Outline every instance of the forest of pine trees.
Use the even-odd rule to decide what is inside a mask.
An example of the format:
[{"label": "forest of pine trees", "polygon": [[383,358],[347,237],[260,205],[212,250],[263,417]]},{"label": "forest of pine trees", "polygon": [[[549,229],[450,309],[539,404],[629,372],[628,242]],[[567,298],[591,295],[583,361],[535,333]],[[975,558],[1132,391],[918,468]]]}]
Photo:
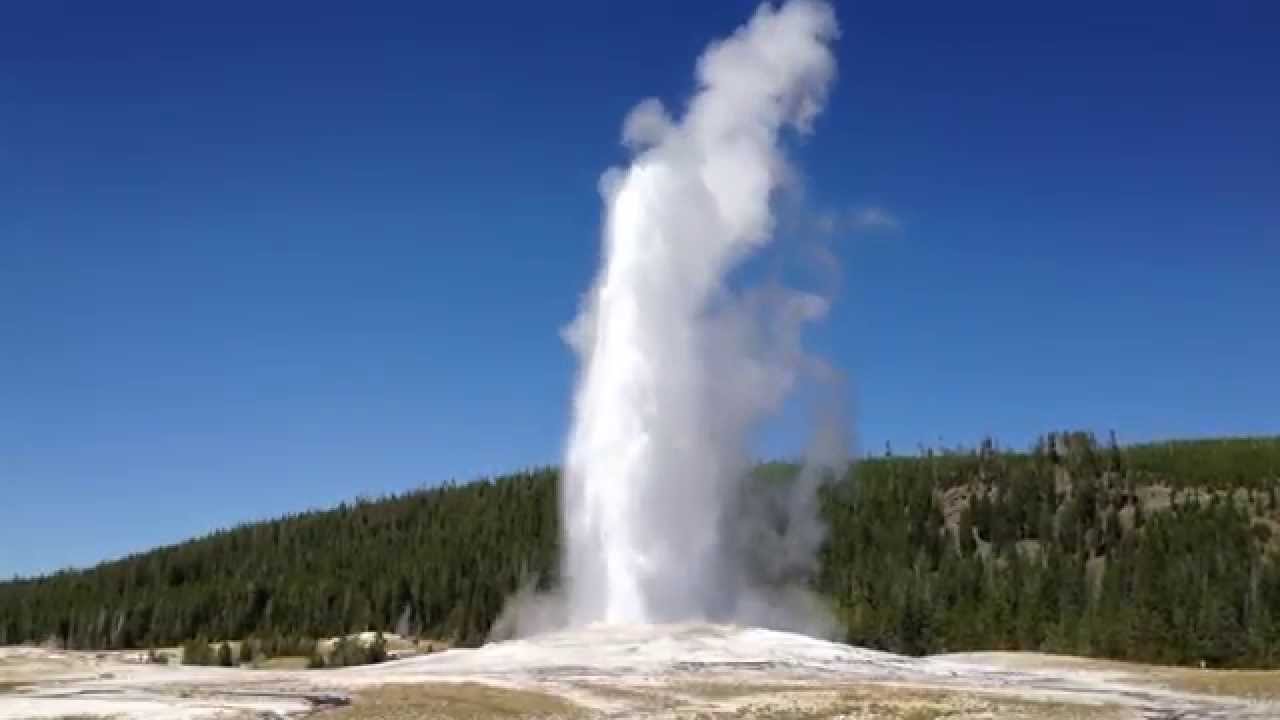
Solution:
[{"label": "forest of pine trees", "polygon": [[[829,532],[813,587],[826,597],[852,643],[906,653],[996,649],[1048,651],[1166,663],[1280,668],[1280,438],[1204,440],[1121,447],[1079,432],[1045,436],[1029,453],[999,450],[990,441],[975,449],[861,460],[848,474],[823,489],[822,508]],[[0,643],[51,642],[86,649],[172,646],[204,638],[316,638],[376,629],[470,644],[482,642],[508,596],[529,582],[554,586],[559,555],[556,471],[545,469],[462,485],[450,485],[240,527],[83,570],[0,583]],[[760,467],[760,475],[785,482],[796,466],[776,463]]]}]

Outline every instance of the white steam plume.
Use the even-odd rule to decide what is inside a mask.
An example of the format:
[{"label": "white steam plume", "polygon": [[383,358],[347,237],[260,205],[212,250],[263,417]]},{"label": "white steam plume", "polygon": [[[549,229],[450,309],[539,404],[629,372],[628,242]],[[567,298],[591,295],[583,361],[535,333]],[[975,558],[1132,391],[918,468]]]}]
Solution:
[{"label": "white steam plume", "polygon": [[[765,4],[732,37],[712,45],[697,62],[698,89],[682,118],[672,118],[656,99],[640,102],[624,123],[624,141],[635,155],[629,167],[607,171],[600,182],[606,205],[603,264],[581,312],[565,333],[582,361],[562,491],[569,623],[644,623],[694,619],[753,620],[771,603],[747,592],[754,581],[742,552],[743,536],[734,526],[750,464],[748,443],[753,429],[778,407],[797,380],[813,367],[799,346],[802,326],[826,312],[822,298],[773,288],[739,296],[726,286],[727,274],[770,239],[773,227],[772,198],[788,173],[778,136],[788,126],[804,132],[823,103],[836,66],[829,46],[838,33],[833,10],[816,0],[793,0],[780,8]],[[787,515],[778,561],[790,569],[810,561],[822,534],[813,504],[813,483],[803,477],[794,496],[780,505]],[[788,557],[797,547],[804,558]]]}]

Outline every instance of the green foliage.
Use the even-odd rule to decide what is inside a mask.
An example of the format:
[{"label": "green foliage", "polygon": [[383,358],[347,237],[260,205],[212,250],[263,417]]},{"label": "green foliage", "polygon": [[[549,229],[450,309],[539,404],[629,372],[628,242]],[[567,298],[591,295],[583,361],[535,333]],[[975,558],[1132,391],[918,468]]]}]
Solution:
[{"label": "green foliage", "polygon": [[335,642],[326,660],[326,667],[343,667],[351,665],[364,665],[364,652],[357,642],[342,637]]},{"label": "green foliage", "polygon": [[242,640],[239,647],[238,658],[238,663],[243,664],[253,663],[254,658],[254,647],[256,643],[254,638],[250,637]]},{"label": "green foliage", "polygon": [[1246,437],[1241,438],[1170,441],[1130,447],[1123,451],[1130,470],[1151,479],[1156,479],[1181,487],[1193,487],[1219,489],[1250,488],[1266,490],[1275,486],[1267,482],[1280,476],[1280,454],[1277,450],[1280,439],[1271,438]]},{"label": "green foliage", "polygon": [[[813,584],[830,599],[854,643],[909,653],[986,649],[1031,649],[1170,663],[1280,667],[1280,566],[1275,529],[1280,526],[1280,438],[1205,440],[1125,447],[1099,444],[1087,433],[1052,433],[1027,453],[1002,451],[989,441],[975,450],[944,450],[863,460],[851,474],[823,488],[822,510],[829,532]],[[184,663],[210,664],[220,660],[204,638],[249,638],[239,656],[309,656],[312,665],[362,664],[385,658],[385,642],[340,641],[326,663],[311,639],[384,629],[466,645],[482,642],[507,597],[531,580],[545,589],[556,584],[559,531],[556,471],[546,469],[463,485],[449,485],[240,527],[80,571],[0,583],[0,642],[42,641],[51,636],[71,647],[90,649],[184,645]],[[761,467],[755,491],[791,481],[795,466],[774,462]]]},{"label": "green foliage", "polygon": [[234,659],[232,648],[229,642],[224,641],[219,647],[217,655],[216,664],[223,667],[234,667]]},{"label": "green foliage", "polygon": [[216,656],[207,640],[202,636],[197,636],[183,643],[182,650],[182,663],[188,665],[212,665],[216,661]]},{"label": "green foliage", "polygon": [[379,631],[367,645],[358,636],[342,637],[337,639],[324,663],[325,667],[344,667],[378,663],[387,660],[386,642],[384,636]]},{"label": "green foliage", "polygon": [[[1280,464],[1280,440],[1235,439],[1099,449],[1090,435],[1067,433],[1045,437],[1032,453],[958,452],[920,458],[864,461],[856,471],[857,502],[848,502],[832,487],[825,506],[830,532],[817,585],[838,604],[851,642],[900,652],[919,653],[981,649],[1040,650],[1166,663],[1275,667],[1280,661],[1280,636],[1274,619],[1280,605],[1280,560],[1271,541],[1273,524],[1280,522],[1270,502]],[[929,553],[936,523],[928,519],[934,508],[950,508],[940,561]],[[1232,471],[1231,454],[1239,453],[1241,467],[1260,476]]]},{"label": "green foliage", "polygon": [[7,642],[42,641],[52,635],[71,648],[98,649],[177,645],[197,635],[220,638],[261,637],[263,655],[310,655],[311,647],[296,647],[302,638],[326,637],[376,629],[391,630],[403,616],[409,632],[465,645],[481,643],[505,598],[532,578],[547,585],[555,581],[559,544],[555,472],[549,469],[516,474],[498,480],[437,487],[377,501],[362,500],[327,511],[306,513],[218,532],[207,537],[110,562],[86,571],[67,571],[44,577],[0,583],[0,634]]},{"label": "green foliage", "polygon": [[386,640],[381,632],[377,632],[373,640],[366,651],[366,663],[373,664],[384,662],[387,658]]}]

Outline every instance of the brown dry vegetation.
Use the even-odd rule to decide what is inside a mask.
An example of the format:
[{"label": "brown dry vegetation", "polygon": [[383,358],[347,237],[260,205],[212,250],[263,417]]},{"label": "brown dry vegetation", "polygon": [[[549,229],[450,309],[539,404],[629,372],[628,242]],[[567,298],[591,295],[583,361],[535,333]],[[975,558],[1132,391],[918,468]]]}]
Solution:
[{"label": "brown dry vegetation", "polygon": [[409,685],[388,685],[358,693],[351,706],[325,715],[326,720],[472,720],[510,718],[579,718],[588,716],[580,708],[564,700],[543,693],[494,687],[473,683],[430,683]]},{"label": "brown dry vegetation", "polygon": [[714,707],[689,711],[688,716],[702,718],[767,718],[775,720],[805,720],[834,717],[885,720],[933,720],[943,718],[957,720],[997,718],[1015,720],[1121,720],[1132,716],[1125,709],[1116,707],[1029,701],[962,691],[934,690],[873,684],[824,688],[777,688],[711,684],[698,687],[705,697],[722,699],[733,698],[746,701],[734,705],[721,703]]},{"label": "brown dry vegetation", "polygon": [[801,720],[836,717],[855,719],[898,720],[970,719],[1009,718],[1015,720],[1122,720],[1132,717],[1132,713],[1119,707],[1033,701],[958,690],[930,689],[871,683],[833,686],[794,684],[760,684],[712,681],[659,686],[645,692],[617,698],[630,706],[628,712],[674,718],[694,718],[712,720],[763,718],[778,720]]},{"label": "brown dry vegetation", "polygon": [[735,682],[698,682],[696,683],[685,683],[673,686],[673,690],[700,698],[717,700],[741,698],[756,695],[774,695],[786,693],[796,693],[815,692],[821,688],[810,685],[754,684]]},{"label": "brown dry vegetation", "polygon": [[1226,697],[1234,697],[1258,700],[1280,701],[1280,671],[1204,669],[1140,664],[1130,662],[1037,653],[973,653],[964,655],[982,662],[994,662],[1005,667],[1022,669],[1081,670],[1114,674],[1123,682],[1160,686],[1184,692]]},{"label": "brown dry vegetation", "polygon": [[1243,697],[1255,700],[1267,700],[1280,701],[1280,671],[1191,670],[1183,668],[1170,668],[1156,674],[1172,687],[1184,691],[1214,695]]},{"label": "brown dry vegetation", "polygon": [[280,657],[262,658],[255,661],[251,666],[253,669],[276,670],[302,670],[307,668],[309,659],[307,657],[293,656],[282,656]]}]

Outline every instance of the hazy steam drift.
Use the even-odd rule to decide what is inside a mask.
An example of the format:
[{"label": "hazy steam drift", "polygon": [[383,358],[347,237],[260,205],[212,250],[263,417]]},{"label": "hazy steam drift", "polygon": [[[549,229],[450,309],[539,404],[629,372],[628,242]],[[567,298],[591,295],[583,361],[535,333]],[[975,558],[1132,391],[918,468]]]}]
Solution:
[{"label": "hazy steam drift", "polygon": [[803,131],[821,106],[835,66],[829,47],[837,32],[833,11],[822,2],[795,0],[779,9],[765,5],[731,37],[710,47],[697,63],[698,89],[683,117],[671,118],[656,99],[640,103],[625,122],[624,139],[635,155],[630,167],[607,171],[601,183],[606,205],[603,264],[582,311],[567,333],[582,362],[568,447],[563,496],[571,625],[595,622],[632,623],[735,616],[742,579],[733,541],[723,532],[722,514],[746,471],[748,431],[779,404],[793,382],[796,334],[778,330],[822,313],[826,305],[816,298],[792,294],[771,308],[784,322],[772,322],[725,288],[725,276],[752,251],[769,241],[772,228],[771,198],[786,173],[778,136],[787,125]]}]

